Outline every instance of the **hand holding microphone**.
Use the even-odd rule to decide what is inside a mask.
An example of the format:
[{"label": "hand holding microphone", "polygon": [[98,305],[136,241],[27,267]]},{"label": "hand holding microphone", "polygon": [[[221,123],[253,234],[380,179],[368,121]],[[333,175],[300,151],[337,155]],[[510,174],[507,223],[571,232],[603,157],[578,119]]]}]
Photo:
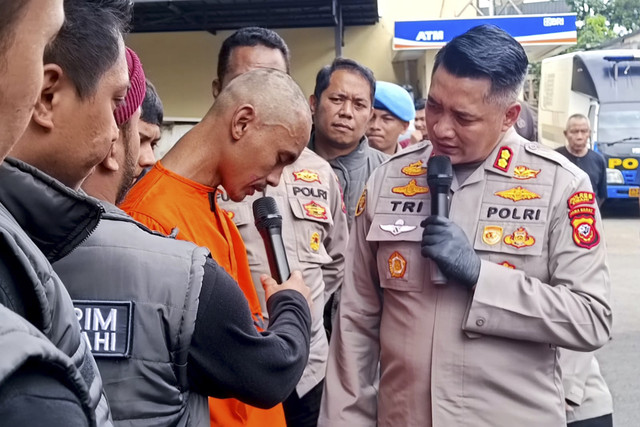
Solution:
[{"label": "hand holding microphone", "polygon": [[263,239],[272,278],[267,275],[262,275],[260,279],[265,290],[265,298],[268,299],[273,294],[282,290],[291,289],[300,292],[305,298],[310,307],[311,303],[310,291],[303,281],[301,273],[296,271],[291,274],[282,237],[282,218],[278,210],[275,200],[271,197],[266,196],[255,200],[252,206],[255,224]]},{"label": "hand holding microphone", "polygon": [[457,225],[448,219],[449,211],[449,192],[453,177],[451,162],[447,156],[434,156],[427,162],[427,180],[431,196],[431,215],[421,222],[421,226],[425,227],[423,234],[421,254],[431,259],[436,265],[432,265],[431,272],[431,282],[438,285],[444,285],[449,278],[471,288],[476,284],[480,273],[481,261],[470,244],[464,231]]}]

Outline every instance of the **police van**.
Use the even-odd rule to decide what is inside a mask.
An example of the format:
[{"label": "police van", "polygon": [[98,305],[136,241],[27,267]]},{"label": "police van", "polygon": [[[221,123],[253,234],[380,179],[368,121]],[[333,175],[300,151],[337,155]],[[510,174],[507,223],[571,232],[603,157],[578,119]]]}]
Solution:
[{"label": "police van", "polygon": [[607,199],[638,199],[640,187],[640,49],[600,50],[575,52],[542,60],[538,118],[538,137],[540,142],[554,148],[565,145],[564,130],[569,115],[580,113],[590,118],[592,130],[591,148],[603,154],[607,163]]}]

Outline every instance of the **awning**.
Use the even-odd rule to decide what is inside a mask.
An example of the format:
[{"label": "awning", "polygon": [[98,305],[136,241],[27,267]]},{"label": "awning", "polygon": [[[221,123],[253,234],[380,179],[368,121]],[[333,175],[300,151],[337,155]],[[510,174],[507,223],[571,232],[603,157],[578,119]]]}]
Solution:
[{"label": "awning", "polygon": [[330,27],[360,25],[372,25],[379,21],[377,0],[199,0],[174,0],[170,1],[146,0],[134,0],[133,32],[205,31],[232,30],[248,26],[260,26],[270,28]]},{"label": "awning", "polygon": [[524,47],[531,63],[555,54],[577,43],[576,20],[576,14],[521,15],[429,20],[425,21],[395,21],[393,48],[396,52],[394,60],[398,61],[419,58],[428,49],[438,49],[445,45],[448,41],[474,27],[483,24],[493,24],[503,29],[516,39]]}]

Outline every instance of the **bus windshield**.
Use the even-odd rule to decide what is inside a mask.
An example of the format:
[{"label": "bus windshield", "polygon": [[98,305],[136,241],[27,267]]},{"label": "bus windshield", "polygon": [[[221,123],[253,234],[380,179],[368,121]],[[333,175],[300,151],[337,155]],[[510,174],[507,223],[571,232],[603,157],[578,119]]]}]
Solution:
[{"label": "bus windshield", "polygon": [[[640,103],[625,103],[621,104],[607,104],[601,105],[599,112],[598,119],[597,138],[599,143],[608,143],[618,141],[627,138],[640,137]],[[640,145],[640,139],[633,141],[629,141],[630,144],[636,145]]]}]

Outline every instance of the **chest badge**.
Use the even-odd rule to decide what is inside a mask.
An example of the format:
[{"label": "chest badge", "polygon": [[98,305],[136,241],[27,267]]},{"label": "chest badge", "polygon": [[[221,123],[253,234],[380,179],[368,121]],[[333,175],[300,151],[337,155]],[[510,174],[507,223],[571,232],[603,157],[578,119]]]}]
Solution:
[{"label": "chest badge", "polygon": [[504,172],[507,172],[513,157],[513,151],[508,146],[502,146],[499,151],[494,162],[493,167]]},{"label": "chest badge", "polygon": [[497,196],[517,202],[523,200],[541,199],[540,195],[520,186],[518,186],[507,190],[501,191],[494,193]]},{"label": "chest badge", "polygon": [[401,170],[402,173],[408,176],[419,176],[424,175],[428,172],[422,160],[418,160],[417,162],[412,163],[407,166],[403,167]]},{"label": "chest badge", "polygon": [[498,243],[502,240],[503,228],[499,226],[485,226],[484,229],[482,239],[485,244],[490,245],[494,245]]},{"label": "chest badge", "polygon": [[406,272],[407,262],[403,256],[399,252],[395,251],[390,256],[388,260],[389,271],[391,275],[391,277],[396,278],[403,278]]},{"label": "chest badge", "polygon": [[316,182],[321,183],[321,181],[318,173],[314,171],[307,169],[301,169],[303,170],[293,172],[294,180],[297,181],[303,181],[309,183]]},{"label": "chest badge", "polygon": [[529,247],[535,245],[535,238],[528,233],[524,227],[520,227],[511,234],[507,235],[504,239],[504,243],[509,245],[518,249],[525,247]]},{"label": "chest badge", "polygon": [[510,262],[504,261],[503,262],[498,265],[500,265],[507,268],[512,269],[516,269],[515,265],[508,263]]},{"label": "chest badge", "polygon": [[364,189],[358,201],[356,208],[355,215],[356,217],[362,214],[366,206],[366,201],[367,191],[368,190]]},{"label": "chest badge", "polygon": [[412,179],[407,185],[392,188],[392,192],[397,194],[401,194],[408,197],[412,197],[418,194],[425,194],[429,192],[428,187],[419,186],[416,179]]},{"label": "chest badge", "polygon": [[310,243],[310,247],[314,252],[318,252],[318,251],[320,247],[320,236],[318,232],[313,232],[311,236]]},{"label": "chest badge", "polygon": [[327,219],[327,213],[326,208],[319,204],[314,201],[312,201],[303,205],[305,211],[307,216],[314,218],[321,219]]},{"label": "chest badge", "polygon": [[417,228],[415,226],[411,226],[405,225],[404,220],[400,219],[393,224],[384,225],[382,223],[379,227],[383,230],[389,232],[393,235],[396,236],[402,233],[412,231]]},{"label": "chest badge", "polygon": [[514,168],[514,178],[521,180],[526,180],[536,178],[541,171],[540,169],[538,170],[531,169],[523,165],[519,165]]}]

